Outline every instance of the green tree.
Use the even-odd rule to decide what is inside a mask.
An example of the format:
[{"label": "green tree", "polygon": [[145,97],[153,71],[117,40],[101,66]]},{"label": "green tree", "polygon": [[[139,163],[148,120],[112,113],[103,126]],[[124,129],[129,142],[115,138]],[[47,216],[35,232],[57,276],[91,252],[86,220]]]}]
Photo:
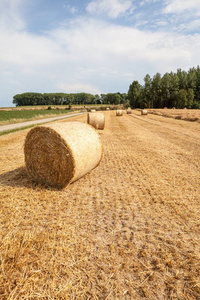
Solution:
[{"label": "green tree", "polygon": [[186,90],[187,90],[187,72],[185,71],[183,71],[180,69],[177,70],[177,75],[179,79],[179,90],[183,89]]},{"label": "green tree", "polygon": [[133,81],[132,84],[130,84],[128,92],[128,99],[130,103],[130,106],[133,108],[137,108],[141,107],[141,97],[142,87],[139,83],[138,81]]},{"label": "green tree", "polygon": [[179,109],[181,109],[187,106],[187,94],[186,90],[182,89],[181,90],[177,92],[176,97],[175,107]]},{"label": "green tree", "polygon": [[169,73],[165,73],[163,77],[162,76],[161,85],[161,101],[160,106],[161,108],[165,107],[169,107],[170,93],[170,77]]},{"label": "green tree", "polygon": [[198,66],[197,65],[196,72],[196,82],[195,97],[195,102],[197,103],[196,106],[197,107],[199,107],[200,105],[200,67]]},{"label": "green tree", "polygon": [[144,83],[143,94],[143,104],[144,108],[149,108],[153,107],[152,99],[153,101],[151,86],[152,82],[151,78],[149,74],[148,74],[144,77],[144,81],[145,85]]},{"label": "green tree", "polygon": [[161,94],[162,90],[161,89],[161,75],[160,73],[156,73],[156,75],[154,75],[152,81],[151,98],[152,102],[151,105],[152,108],[159,108],[160,104]]},{"label": "green tree", "polygon": [[170,92],[169,107],[169,108],[171,107],[175,107],[176,105],[176,96],[179,90],[179,81],[178,77],[176,73],[171,72],[170,75],[170,89],[169,87]]},{"label": "green tree", "polygon": [[109,93],[104,96],[103,104],[107,104],[116,105],[120,104],[121,98],[119,94],[117,93]]},{"label": "green tree", "polygon": [[190,109],[190,107],[191,109],[194,101],[194,91],[191,87],[189,90],[188,88],[187,97],[187,106],[186,107]]}]

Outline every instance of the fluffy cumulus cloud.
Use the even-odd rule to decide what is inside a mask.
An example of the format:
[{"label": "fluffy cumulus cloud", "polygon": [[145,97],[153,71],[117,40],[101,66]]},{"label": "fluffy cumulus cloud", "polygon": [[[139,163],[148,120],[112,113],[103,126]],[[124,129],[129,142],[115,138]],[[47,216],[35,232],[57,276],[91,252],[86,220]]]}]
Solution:
[{"label": "fluffy cumulus cloud", "polygon": [[70,14],[75,14],[77,11],[78,13],[78,11],[77,7],[69,5],[65,5],[63,6],[66,11],[72,13]]},{"label": "fluffy cumulus cloud", "polygon": [[72,93],[84,92],[94,94],[100,94],[103,92],[97,88],[97,87],[90,84],[84,83],[74,83],[66,82],[60,81],[62,82],[58,82],[56,86],[57,86],[57,88],[64,92],[68,93]]},{"label": "fluffy cumulus cloud", "polygon": [[[114,25],[106,22],[84,19],[75,21],[68,29],[58,29],[51,33],[53,40],[62,41],[62,45],[66,50],[66,56],[70,60],[66,65],[66,72],[62,72],[62,77],[58,82],[57,87],[68,92],[71,90],[79,91],[89,89],[87,90],[94,93],[105,92],[114,92],[116,91],[127,92],[130,84],[133,80],[138,80],[142,85],[144,76],[148,73],[152,76],[159,72],[163,74],[166,72],[174,71],[178,68],[183,66],[187,69],[191,66],[195,66],[195,62],[198,55],[198,51],[200,44],[199,39],[194,36],[188,37],[180,36],[176,33],[172,33],[160,31],[156,32],[142,31],[138,29],[120,25]],[[71,76],[66,75],[67,70],[70,71]]]},{"label": "fluffy cumulus cloud", "polygon": [[108,16],[110,18],[114,19],[126,13],[131,13],[134,7],[131,0],[98,0],[96,1],[92,1],[88,4],[86,9],[89,13],[94,14],[99,14],[103,15],[104,14]]},{"label": "fluffy cumulus cloud", "polygon": [[[164,31],[158,26],[155,31],[123,23],[117,23],[112,20],[131,11],[133,1],[104,0],[91,1],[87,7],[87,13],[77,16],[74,9],[70,13],[75,13],[73,18],[56,22],[55,26],[47,31],[33,32],[26,23],[27,15],[23,18],[25,0],[1,0],[0,5],[0,35],[1,39],[0,56],[0,79],[1,83],[0,98],[0,106],[8,106],[7,100],[11,106],[13,95],[27,91],[44,92],[88,92],[95,94],[114,92],[127,92],[130,84],[133,80],[138,80],[142,85],[144,76],[148,73],[151,77],[158,72],[162,73],[174,71],[178,68],[187,69],[196,65],[199,59],[200,37],[199,33],[185,35],[177,31],[170,31],[167,26]],[[107,19],[93,16],[93,10],[109,15]],[[200,24],[196,18],[190,22],[190,27],[194,28]],[[166,13],[170,11],[169,6],[177,1],[167,1]],[[145,0],[143,5],[153,3],[160,2],[155,0]],[[175,7],[171,6],[171,10],[175,11]],[[187,25],[182,23],[182,28]]]},{"label": "fluffy cumulus cloud", "polygon": [[33,68],[39,66],[44,66],[49,64],[53,64],[64,59],[64,55],[61,49],[58,44],[56,44],[53,40],[48,37],[42,36],[36,36],[28,33],[24,31],[19,31],[13,32],[10,30],[5,30],[0,29],[0,34],[2,43],[0,49],[0,62],[1,66],[7,66],[12,65],[18,66],[22,69],[28,66]]},{"label": "fluffy cumulus cloud", "polygon": [[23,0],[14,0],[16,1],[10,0],[1,0],[0,3],[0,27],[13,29],[14,30],[18,30],[23,29],[25,25],[21,16],[20,9],[23,3]]},{"label": "fluffy cumulus cloud", "polygon": [[187,1],[183,0],[167,0],[166,3],[166,5],[163,11],[165,12],[163,13],[176,13],[180,14],[183,12],[185,12],[190,13],[191,11],[197,15],[200,15],[200,1],[198,0],[191,0]]}]

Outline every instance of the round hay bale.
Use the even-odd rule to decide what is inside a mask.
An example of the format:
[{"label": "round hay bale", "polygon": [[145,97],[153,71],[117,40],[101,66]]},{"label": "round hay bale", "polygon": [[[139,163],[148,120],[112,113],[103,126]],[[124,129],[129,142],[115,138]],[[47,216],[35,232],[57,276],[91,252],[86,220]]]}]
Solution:
[{"label": "round hay bale", "polygon": [[91,109],[91,113],[93,113],[97,111],[95,109]]},{"label": "round hay bale", "polygon": [[97,166],[101,161],[103,150],[99,135],[92,127],[87,124],[80,122],[64,122],[60,123],[55,123],[48,126],[37,126],[30,130],[27,135],[25,141],[24,149],[26,169],[29,175],[36,181],[40,183],[47,184],[53,187],[59,188],[63,188],[83,176]]},{"label": "round hay bale", "polygon": [[131,114],[132,112],[130,107],[128,107],[127,112],[127,114]]},{"label": "round hay bale", "polygon": [[95,112],[96,113],[88,113],[87,116],[87,123],[94,127],[96,129],[98,129],[103,130],[105,126],[105,118],[103,113],[99,113]]},{"label": "round hay bale", "polygon": [[141,115],[148,115],[148,111],[144,109],[142,110],[141,111]]},{"label": "round hay bale", "polygon": [[111,109],[109,108],[108,106],[106,109],[107,111]]},{"label": "round hay bale", "polygon": [[117,111],[116,109],[116,116],[123,116],[123,110],[122,109],[118,109]]}]

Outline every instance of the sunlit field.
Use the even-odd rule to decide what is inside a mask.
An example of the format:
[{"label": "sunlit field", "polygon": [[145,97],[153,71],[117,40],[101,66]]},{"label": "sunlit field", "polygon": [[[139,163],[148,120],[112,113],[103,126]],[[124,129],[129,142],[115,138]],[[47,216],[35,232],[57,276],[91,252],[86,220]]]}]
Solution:
[{"label": "sunlit field", "polygon": [[[125,110],[123,116],[116,116],[116,111],[103,111],[105,118],[105,130],[98,130],[104,150],[103,158],[97,167],[64,189],[59,190],[34,182],[28,175],[25,167],[23,150],[25,138],[30,129],[13,133],[0,137],[0,299],[121,299],[200,299],[200,123],[200,111],[193,111],[195,118],[194,122],[183,120],[185,115],[190,110],[182,110],[181,118],[166,117],[152,111],[143,116],[138,109],[127,115]],[[85,114],[66,121],[76,120],[86,123],[88,118]],[[179,113],[179,111],[163,109],[164,113]]]}]

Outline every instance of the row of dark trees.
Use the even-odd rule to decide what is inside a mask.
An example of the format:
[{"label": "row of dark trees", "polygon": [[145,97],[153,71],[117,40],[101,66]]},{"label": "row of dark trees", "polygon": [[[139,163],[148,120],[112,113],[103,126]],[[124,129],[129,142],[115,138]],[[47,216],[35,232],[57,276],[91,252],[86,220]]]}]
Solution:
[{"label": "row of dark trees", "polygon": [[127,100],[127,94],[115,93],[111,93],[98,95],[94,95],[87,93],[72,93],[68,94],[64,93],[47,93],[41,94],[43,93],[25,92],[27,93],[18,94],[13,97],[13,103],[17,106],[24,106],[47,105],[75,105],[104,104],[110,104],[112,105],[125,104]]},{"label": "row of dark trees", "polygon": [[103,104],[131,106],[133,108],[161,108],[166,107],[170,108],[174,107],[179,108],[189,108],[200,109],[200,69],[198,65],[197,68],[191,68],[188,72],[178,69],[176,73],[165,73],[162,77],[160,73],[158,73],[151,78],[148,73],[144,78],[144,83],[143,87],[137,80],[132,82],[129,87],[128,93],[111,93],[98,95],[94,95],[87,93],[69,93],[71,94],[63,93],[37,93],[29,92],[15,95],[13,98],[13,103],[17,106],[53,105],[75,105]]},{"label": "row of dark trees", "polygon": [[144,79],[144,86],[140,85],[138,81],[133,81],[129,87],[128,94],[128,99],[130,102],[131,107],[140,108],[162,108],[166,107],[170,108],[174,107],[179,108],[189,108],[200,109],[200,69],[198,65],[197,68],[191,68],[188,72],[178,69],[176,73],[165,73],[163,77],[159,72],[152,79],[148,73]]}]

